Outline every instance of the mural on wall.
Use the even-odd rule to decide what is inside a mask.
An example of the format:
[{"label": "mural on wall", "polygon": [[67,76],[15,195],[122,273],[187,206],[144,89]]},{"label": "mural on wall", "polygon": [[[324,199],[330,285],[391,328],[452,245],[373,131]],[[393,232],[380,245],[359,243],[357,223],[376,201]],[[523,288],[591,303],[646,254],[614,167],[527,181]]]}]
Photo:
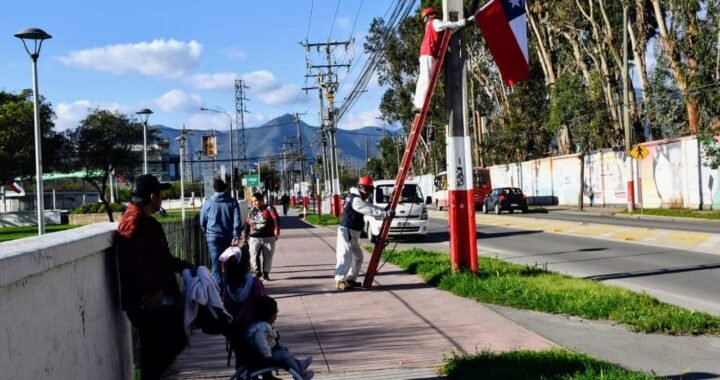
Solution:
[{"label": "mural on wall", "polygon": [[[720,168],[714,169],[704,166],[699,166],[698,144],[694,136],[677,139],[670,139],[643,144],[650,153],[641,161],[631,161],[636,168],[636,202],[643,207],[674,207],[697,208],[702,204],[704,209],[720,209]],[[512,186],[522,188],[524,192],[543,203],[547,200],[562,205],[575,205],[580,187],[579,169],[580,161],[577,155],[569,155],[514,164],[490,167],[492,183],[494,187]],[[585,204],[602,205],[626,205],[625,152],[606,149],[589,153],[585,158],[585,173],[584,184],[586,193],[584,199]]]}]

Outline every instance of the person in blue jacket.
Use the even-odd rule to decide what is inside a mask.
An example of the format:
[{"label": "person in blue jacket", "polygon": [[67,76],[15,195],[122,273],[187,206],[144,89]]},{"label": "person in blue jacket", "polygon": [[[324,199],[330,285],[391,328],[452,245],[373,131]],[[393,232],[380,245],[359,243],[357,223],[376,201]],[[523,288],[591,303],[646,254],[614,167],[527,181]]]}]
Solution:
[{"label": "person in blue jacket", "polygon": [[220,289],[223,289],[223,282],[220,264],[219,257],[228,247],[238,245],[242,225],[240,211],[238,202],[227,191],[227,185],[222,179],[216,178],[213,184],[213,188],[215,192],[203,205],[200,212],[200,226],[206,237],[209,255],[211,260],[213,276]]}]

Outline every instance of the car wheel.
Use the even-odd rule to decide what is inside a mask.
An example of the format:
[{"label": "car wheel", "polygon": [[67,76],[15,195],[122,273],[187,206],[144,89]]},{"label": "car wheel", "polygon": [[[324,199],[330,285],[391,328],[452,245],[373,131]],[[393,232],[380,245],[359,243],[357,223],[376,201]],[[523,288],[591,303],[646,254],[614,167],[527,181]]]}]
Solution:
[{"label": "car wheel", "polygon": [[498,204],[496,204],[494,209],[495,213],[495,214],[500,215],[501,213],[500,205]]},{"label": "car wheel", "polygon": [[512,214],[514,213],[514,209],[510,208],[509,213]]},{"label": "car wheel", "polygon": [[528,209],[529,208],[525,207],[522,209],[522,213],[528,213]]},{"label": "car wheel", "polygon": [[484,214],[488,214],[489,210],[488,211],[488,207],[486,203],[483,203],[482,208],[482,210]]},{"label": "car wheel", "polygon": [[436,210],[441,211],[442,211],[442,207],[440,205],[439,207],[439,202],[437,199],[435,203],[436,209]]}]

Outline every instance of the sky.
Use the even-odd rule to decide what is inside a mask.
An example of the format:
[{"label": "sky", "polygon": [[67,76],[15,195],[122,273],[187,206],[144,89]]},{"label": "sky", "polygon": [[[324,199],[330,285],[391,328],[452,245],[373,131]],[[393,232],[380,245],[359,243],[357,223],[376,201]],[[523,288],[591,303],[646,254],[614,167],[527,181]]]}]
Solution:
[{"label": "sky", "polygon": [[[364,62],[362,46],[373,18],[385,16],[397,1],[385,0],[143,0],[106,1],[100,0],[50,0],[16,1],[3,0],[0,5],[0,91],[16,92],[32,87],[32,63],[21,42],[13,35],[24,28],[34,27],[42,29],[53,37],[43,43],[38,62],[39,93],[51,102],[56,113],[55,130],[60,131],[75,127],[94,108],[109,109],[132,115],[141,108],[151,108],[150,125],[160,124],[173,128],[212,129],[229,130],[229,119],[225,114],[199,111],[201,107],[225,111],[235,118],[235,79],[244,79],[248,87],[245,120],[246,128],[256,127],[286,113],[300,113],[303,121],[311,125],[319,125],[319,103],[317,89],[306,94],[301,88],[316,86],[315,78],[306,79],[306,53],[300,42],[344,41],[355,38],[348,50],[338,47],[332,53],[337,63],[352,63],[350,70],[338,69],[338,77],[341,85],[336,97],[336,106],[340,105],[349,92]],[[381,126],[378,108],[383,89],[372,79],[367,90],[338,124],[338,128],[355,129],[366,126]],[[310,52],[310,64],[325,64],[325,56]]]}]

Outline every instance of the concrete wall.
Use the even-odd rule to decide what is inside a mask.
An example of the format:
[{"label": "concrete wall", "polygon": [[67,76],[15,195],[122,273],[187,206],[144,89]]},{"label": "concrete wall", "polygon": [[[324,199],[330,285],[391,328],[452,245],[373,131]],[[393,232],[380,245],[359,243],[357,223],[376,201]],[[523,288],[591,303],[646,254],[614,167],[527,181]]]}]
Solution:
[{"label": "concrete wall", "polygon": [[627,199],[625,166],[629,163],[634,167],[636,206],[649,208],[672,207],[695,209],[720,209],[720,169],[712,169],[703,165],[701,149],[695,136],[650,142],[642,145],[650,152],[643,160],[627,159],[624,152],[608,149],[591,152],[585,156],[585,170],[584,183],[580,183],[580,160],[577,154],[489,167],[493,187],[513,186],[522,188],[533,204],[545,204],[576,205],[581,186],[585,188],[584,203],[594,205],[627,205]]},{"label": "concrete wall", "polygon": [[113,233],[117,226],[113,223],[102,223],[47,235],[0,243],[0,343],[0,379],[32,379],[41,378],[64,379],[132,379],[132,356],[130,324],[120,309],[115,253],[111,248]]},{"label": "concrete wall", "polygon": [[[0,213],[0,227],[26,226],[37,225],[37,211],[30,211],[28,212],[18,212]],[[45,210],[43,213],[45,224],[62,224],[62,214],[60,210],[49,211]]]},{"label": "concrete wall", "polygon": [[[98,213],[94,214],[69,214],[68,216],[69,224],[78,225],[84,225],[96,223],[108,222],[108,217],[107,213]],[[113,212],[113,220],[117,222],[121,219],[122,213],[118,212]]]}]

